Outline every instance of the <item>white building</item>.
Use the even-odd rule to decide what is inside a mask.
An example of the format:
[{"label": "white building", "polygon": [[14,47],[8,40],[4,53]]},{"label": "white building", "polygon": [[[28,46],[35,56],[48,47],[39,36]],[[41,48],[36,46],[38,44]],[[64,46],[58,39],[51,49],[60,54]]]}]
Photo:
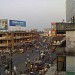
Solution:
[{"label": "white building", "polygon": [[66,0],[66,21],[69,22],[75,22],[75,0]]}]

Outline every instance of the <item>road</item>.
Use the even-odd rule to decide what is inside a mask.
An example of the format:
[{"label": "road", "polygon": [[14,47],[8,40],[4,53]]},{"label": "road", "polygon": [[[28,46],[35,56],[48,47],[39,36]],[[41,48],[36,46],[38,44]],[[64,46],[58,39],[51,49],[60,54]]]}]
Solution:
[{"label": "road", "polygon": [[56,74],[56,70],[57,68],[56,64],[52,64],[54,65],[50,67],[48,71],[47,71],[45,75],[55,75]]},{"label": "road", "polygon": [[[24,72],[26,70],[26,66],[25,63],[28,57],[30,60],[31,61],[33,61],[33,59],[39,58],[39,52],[37,50],[33,50],[33,52],[30,50],[28,50],[28,51],[20,54],[18,53],[13,54],[12,57],[13,65],[12,63],[13,67],[15,65],[17,68],[18,73],[20,71]],[[4,72],[4,66],[3,68],[1,64],[0,68],[0,72],[4,75],[5,75]],[[7,58],[9,59],[10,58],[9,54],[6,54]]]},{"label": "road", "polygon": [[[27,50],[28,51],[21,54],[18,54],[16,53],[12,55],[13,67],[14,65],[17,67],[17,71],[22,71],[23,72],[25,71],[26,68],[25,62],[27,60],[28,57],[30,59],[30,61],[33,61],[33,59],[39,58],[39,51],[36,51],[36,49],[34,49],[33,54],[31,50]],[[39,45],[40,45],[40,49],[39,50],[41,50],[44,49],[44,47],[46,44],[40,43]],[[10,56],[8,54],[7,57],[9,60]],[[30,55],[28,56],[28,55]],[[37,45],[36,45],[37,46]],[[46,48],[45,48],[46,49]],[[3,70],[3,69],[2,69]],[[4,74],[3,75],[4,75]]]},{"label": "road", "polygon": [[[38,53],[35,49],[32,54],[32,51],[24,52],[26,53],[18,54],[19,55],[15,54],[13,56],[13,65],[15,65],[16,66],[18,71],[24,71],[26,69],[25,62],[27,59],[28,58],[31,60],[29,61],[33,61],[33,59],[39,58],[39,51]],[[29,55],[29,56],[28,57],[28,55]]]}]

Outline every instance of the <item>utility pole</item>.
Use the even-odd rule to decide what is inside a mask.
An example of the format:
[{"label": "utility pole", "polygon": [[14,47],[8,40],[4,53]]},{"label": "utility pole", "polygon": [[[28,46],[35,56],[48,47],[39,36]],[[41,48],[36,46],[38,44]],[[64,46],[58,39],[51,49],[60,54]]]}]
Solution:
[{"label": "utility pole", "polygon": [[10,57],[11,55],[10,64],[10,75],[12,75],[12,62],[13,64],[12,57],[12,51],[14,48],[14,33],[12,31],[11,35],[11,39],[12,47],[10,50]]},{"label": "utility pole", "polygon": [[12,75],[12,50],[11,48],[10,53],[11,57],[10,62],[10,75]]}]

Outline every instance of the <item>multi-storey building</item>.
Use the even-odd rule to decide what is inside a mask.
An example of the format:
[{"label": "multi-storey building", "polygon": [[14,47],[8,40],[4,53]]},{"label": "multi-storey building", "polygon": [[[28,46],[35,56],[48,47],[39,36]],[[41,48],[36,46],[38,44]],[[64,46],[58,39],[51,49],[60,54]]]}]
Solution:
[{"label": "multi-storey building", "polygon": [[4,50],[3,51],[10,49],[14,49],[18,47],[20,48],[25,46],[22,45],[25,45],[27,43],[31,43],[35,40],[36,41],[38,41],[39,35],[36,31],[32,31],[28,32],[24,31],[12,31],[8,32],[10,31],[5,32],[7,31],[2,32],[4,31],[0,31],[0,50]]},{"label": "multi-storey building", "polygon": [[[67,75],[71,74],[69,75],[75,75],[75,64],[74,66],[75,60],[75,47],[74,49],[75,45],[75,35],[74,37],[75,33],[75,0],[66,0],[66,21],[69,22],[74,23],[74,25],[71,25],[71,24],[66,28],[70,30],[66,31],[66,52],[69,52],[70,55],[67,55],[66,58],[66,69]],[[73,29],[73,30],[72,31],[72,29]]]},{"label": "multi-storey building", "polygon": [[57,23],[59,22],[55,23],[57,22],[52,22],[51,25],[51,29],[52,27],[51,32],[51,37],[52,43],[53,45],[57,45],[62,41],[60,40],[64,39],[66,32],[66,31],[62,29],[64,24],[65,23]]},{"label": "multi-storey building", "polygon": [[[54,25],[52,25],[52,31],[55,31],[53,32],[52,33],[52,39],[55,39],[51,41],[54,41],[53,43],[55,45],[57,45],[57,42],[54,42],[57,41],[58,41],[58,40],[62,42],[63,44],[64,45],[59,47],[55,50],[57,54],[57,71],[59,72],[63,71],[67,74],[65,75],[75,75],[75,64],[74,66],[75,60],[75,23],[54,23]],[[59,35],[63,38],[58,37]]]},{"label": "multi-storey building", "polygon": [[74,23],[75,21],[75,0],[66,0],[66,21],[69,22]]},{"label": "multi-storey building", "polygon": [[44,36],[51,36],[51,28],[45,28],[44,31]]}]

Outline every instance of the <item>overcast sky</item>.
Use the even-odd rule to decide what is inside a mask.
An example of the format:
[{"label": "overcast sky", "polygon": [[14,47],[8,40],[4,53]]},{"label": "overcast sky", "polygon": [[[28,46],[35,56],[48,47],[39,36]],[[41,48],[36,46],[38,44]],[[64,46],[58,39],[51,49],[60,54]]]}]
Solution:
[{"label": "overcast sky", "polygon": [[61,22],[63,18],[65,21],[66,15],[65,16],[66,11],[65,4],[65,0],[0,0],[0,18],[3,19],[10,19],[14,20],[12,19],[17,20],[25,20],[27,23],[26,28],[27,30],[34,29],[43,30],[45,28],[50,28],[51,22]]}]

